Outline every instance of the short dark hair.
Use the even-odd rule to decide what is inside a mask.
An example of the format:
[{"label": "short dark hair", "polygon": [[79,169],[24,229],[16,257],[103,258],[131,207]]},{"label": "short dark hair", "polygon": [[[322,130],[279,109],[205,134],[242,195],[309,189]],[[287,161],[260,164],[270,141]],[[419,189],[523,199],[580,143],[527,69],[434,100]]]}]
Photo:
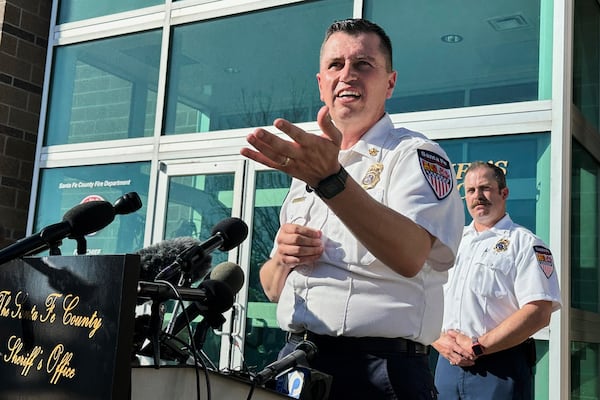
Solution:
[{"label": "short dark hair", "polygon": [[357,35],[363,33],[375,33],[380,39],[380,49],[386,59],[388,72],[393,70],[393,56],[391,40],[384,30],[378,25],[368,20],[360,18],[351,18],[349,19],[339,20],[332,23],[327,30],[322,45],[321,49],[333,33],[342,32],[351,35]]},{"label": "short dark hair", "polygon": [[475,161],[470,164],[465,173],[465,175],[471,171],[480,168],[487,168],[493,170],[494,180],[498,183],[499,191],[507,187],[505,173],[501,168],[490,162]]}]

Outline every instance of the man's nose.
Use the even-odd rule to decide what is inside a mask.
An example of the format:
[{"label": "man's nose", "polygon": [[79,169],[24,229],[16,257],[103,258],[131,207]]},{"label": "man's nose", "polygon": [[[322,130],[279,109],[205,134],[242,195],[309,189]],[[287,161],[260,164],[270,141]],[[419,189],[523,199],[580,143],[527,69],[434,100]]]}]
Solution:
[{"label": "man's nose", "polygon": [[356,79],[356,71],[352,64],[350,63],[346,63],[344,67],[340,72],[340,80],[344,82],[348,82],[352,81]]}]

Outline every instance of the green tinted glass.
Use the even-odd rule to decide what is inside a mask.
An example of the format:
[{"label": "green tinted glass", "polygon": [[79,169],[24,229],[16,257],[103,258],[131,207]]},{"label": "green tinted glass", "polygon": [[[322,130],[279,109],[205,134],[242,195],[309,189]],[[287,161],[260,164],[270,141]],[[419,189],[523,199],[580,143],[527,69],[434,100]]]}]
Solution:
[{"label": "green tinted glass", "polygon": [[121,0],[59,0],[58,21],[59,24],[112,14],[146,7],[165,3],[165,0],[129,0],[125,1]]},{"label": "green tinted glass", "polygon": [[161,31],[151,31],[130,35],[59,47],[55,51],[49,101],[49,107],[45,138],[45,145],[76,143],[152,136],[154,128],[161,36]]},{"label": "green tinted glass", "polygon": [[319,65],[319,49],[326,29],[334,20],[351,15],[353,2],[349,0],[333,0],[305,3],[175,27],[173,31],[168,78],[167,100],[164,132],[168,134],[212,131],[253,126],[269,125],[278,116],[297,122],[314,120],[321,105],[316,79]]},{"label": "green tinted glass", "polygon": [[290,177],[278,171],[263,171],[257,173],[256,179],[255,200],[253,218],[252,245],[249,282],[246,333],[244,352],[244,358],[247,365],[257,366],[258,369],[275,360],[284,340],[284,333],[278,326],[276,320],[276,303],[272,303],[266,298],[259,280],[259,268],[269,258],[276,234],[279,228],[279,214],[281,206],[288,191],[291,181]]},{"label": "green tinted glass", "polygon": [[394,67],[398,72],[398,78],[393,97],[388,102],[388,111],[392,113],[450,108],[545,99],[551,98],[552,1],[538,0],[529,1],[513,0],[489,3],[473,0],[402,2],[395,0],[364,0],[365,16],[381,25],[391,38],[394,49]]},{"label": "green tinted glass", "polygon": [[[464,174],[469,164],[474,161],[490,161],[497,165],[505,170],[507,183],[510,192],[507,202],[507,210],[513,221],[528,228],[547,241],[549,229],[548,215],[549,211],[550,177],[549,172],[550,134],[527,134],[445,140],[438,141],[446,151],[454,166],[461,195],[464,199],[463,180]],[[466,223],[470,223],[471,218],[465,208]]]},{"label": "green tinted glass", "polygon": [[[114,220],[107,226],[99,231],[86,236],[87,251],[92,254],[112,254],[133,253],[143,247],[149,179],[149,163],[145,162],[136,163],[57,168],[41,170],[39,197],[38,196],[34,231],[37,232],[49,225],[60,222],[67,211],[85,201],[92,200],[104,200],[112,204],[123,195],[130,192],[137,192],[142,202],[142,208],[132,213],[121,215],[116,215]],[[65,239],[60,247],[62,255],[71,255],[76,254],[77,245],[75,240]]]},{"label": "green tinted glass", "polygon": [[593,1],[574,1],[574,22],[573,26],[574,34],[573,59],[573,101],[589,123],[593,125],[596,129],[600,129],[600,43],[598,35],[600,28],[600,3]]},{"label": "green tinted glass", "polygon": [[597,161],[574,140],[573,145],[572,169],[571,220],[571,301],[572,307],[591,312],[600,312],[598,289],[600,284],[599,253],[600,234],[598,227],[598,203],[600,168]]}]

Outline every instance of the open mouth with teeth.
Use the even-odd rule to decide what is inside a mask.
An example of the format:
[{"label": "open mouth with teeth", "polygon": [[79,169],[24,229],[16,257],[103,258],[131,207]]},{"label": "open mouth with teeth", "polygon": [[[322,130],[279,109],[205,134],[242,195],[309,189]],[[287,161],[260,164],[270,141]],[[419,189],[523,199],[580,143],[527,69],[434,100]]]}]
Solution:
[{"label": "open mouth with teeth", "polygon": [[337,94],[338,99],[339,98],[359,98],[361,97],[360,93],[353,91],[342,91]]}]

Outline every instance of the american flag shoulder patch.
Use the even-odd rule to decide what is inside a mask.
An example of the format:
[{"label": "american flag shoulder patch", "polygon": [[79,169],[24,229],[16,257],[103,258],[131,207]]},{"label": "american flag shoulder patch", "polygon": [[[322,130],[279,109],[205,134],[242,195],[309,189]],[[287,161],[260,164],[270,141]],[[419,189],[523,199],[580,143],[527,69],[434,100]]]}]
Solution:
[{"label": "american flag shoulder patch", "polygon": [[448,196],[453,188],[453,182],[450,163],[443,157],[433,152],[422,149],[418,149],[418,157],[420,166],[424,176],[432,189],[438,200],[442,200]]},{"label": "american flag shoulder patch", "polygon": [[536,245],[532,247],[535,253],[538,264],[545,276],[549,279],[553,273],[555,268],[554,269],[553,257],[550,250],[543,246]]}]

